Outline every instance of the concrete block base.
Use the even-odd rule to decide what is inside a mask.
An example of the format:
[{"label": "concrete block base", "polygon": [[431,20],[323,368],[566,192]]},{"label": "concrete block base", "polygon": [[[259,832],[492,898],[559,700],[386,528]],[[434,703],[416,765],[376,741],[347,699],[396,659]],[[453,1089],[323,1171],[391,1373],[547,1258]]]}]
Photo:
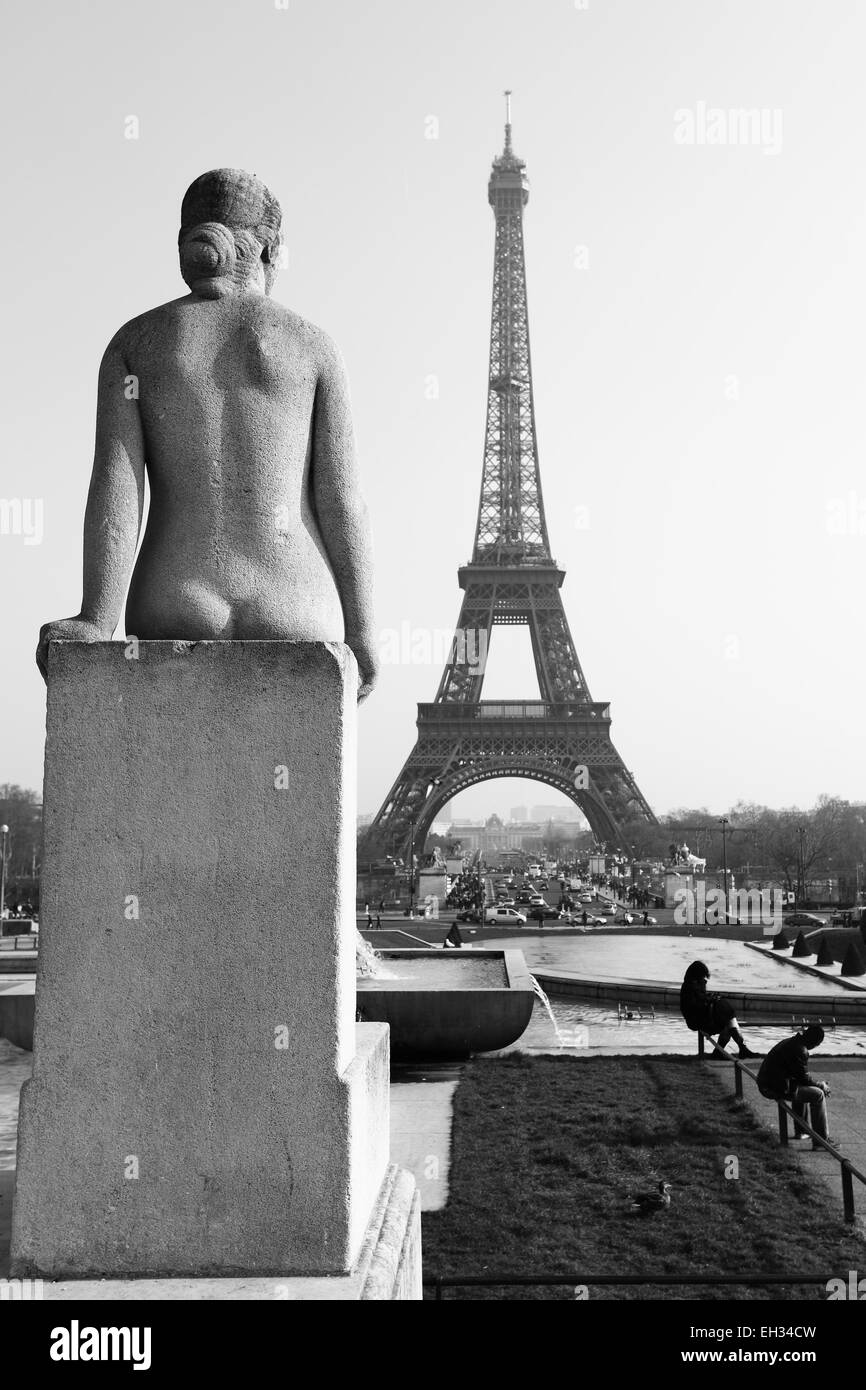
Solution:
[{"label": "concrete block base", "polygon": [[413,1176],[392,1165],[388,1170],[368,1226],[362,1250],[353,1268],[344,1275],[309,1277],[270,1277],[80,1280],[45,1282],[42,1293],[45,1301],[394,1301],[419,1301],[422,1297],[420,1199]]},{"label": "concrete block base", "polygon": [[143,641],[130,650],[121,643],[56,642],[50,646],[44,808],[44,860],[32,1079],[22,1091],[12,1243],[12,1275],[49,1279],[208,1278],[347,1275],[356,1267],[388,1163],[388,1035],[384,1024],[355,1025],[355,759],[357,667],[348,647],[320,643]]}]

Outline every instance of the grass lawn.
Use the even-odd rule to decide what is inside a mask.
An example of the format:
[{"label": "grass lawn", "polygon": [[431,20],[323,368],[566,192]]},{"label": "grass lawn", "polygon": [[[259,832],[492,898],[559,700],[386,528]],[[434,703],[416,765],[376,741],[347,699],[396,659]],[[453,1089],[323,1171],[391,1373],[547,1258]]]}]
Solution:
[{"label": "grass lawn", "polygon": [[[824,1280],[866,1267],[866,1244],[843,1223],[841,1205],[786,1152],[741,1103],[724,1095],[697,1059],[532,1057],[518,1055],[468,1064],[455,1094],[449,1200],[444,1210],[423,1215],[424,1276],[499,1273],[641,1274],[646,1285],[589,1288],[591,1299],[651,1299],[746,1300],[827,1298],[825,1287],[724,1288],[652,1285],[652,1275],[817,1274]],[[447,1299],[575,1299],[574,1288],[467,1288],[445,1290]],[[629,1212],[628,1194],[653,1188],[662,1178],[673,1185],[671,1208],[647,1219]],[[724,1176],[731,1156],[737,1160],[738,1178]]]}]

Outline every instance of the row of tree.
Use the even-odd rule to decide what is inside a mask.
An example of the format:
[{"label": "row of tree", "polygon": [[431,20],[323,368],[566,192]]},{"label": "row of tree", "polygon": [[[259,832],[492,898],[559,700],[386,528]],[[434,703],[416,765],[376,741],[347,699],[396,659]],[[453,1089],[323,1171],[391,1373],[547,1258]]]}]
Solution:
[{"label": "row of tree", "polygon": [[9,826],[5,837],[6,865],[5,904],[11,908],[26,903],[36,907],[36,894],[41,858],[41,843],[42,833],[41,802],[37,793],[13,784],[0,784],[0,825]]},{"label": "row of tree", "polygon": [[[723,864],[723,819],[724,823],[724,855],[729,869],[739,876],[780,880],[794,892],[816,878],[839,878],[841,896],[853,898],[858,885],[866,886],[866,804],[823,795],[811,809],[792,807],[776,809],[755,803],[739,802],[723,815],[704,808],[679,808],[662,817],[654,827],[641,820],[626,823],[622,828],[625,850],[637,859],[670,860],[670,845],[687,843],[694,854],[706,858],[709,871],[720,870]],[[551,822],[544,835],[545,852],[560,860],[584,856],[597,846],[588,830],[572,834]],[[386,845],[368,834],[362,850],[366,858],[386,852]],[[429,835],[427,849],[436,844],[444,850],[450,846],[443,836]],[[421,854],[422,846],[416,844],[416,853]],[[623,848],[609,844],[608,850]]]},{"label": "row of tree", "polygon": [[[738,802],[725,816],[725,852],[728,868],[738,874],[779,878],[794,891],[802,881],[836,877],[847,886],[866,883],[866,804],[823,795],[809,811],[794,807],[775,809],[754,803]],[[626,845],[637,858],[669,859],[671,842],[688,843],[692,853],[706,858],[709,871],[723,867],[723,817],[706,810],[681,808],[662,818],[658,826],[649,826],[640,820],[623,826]]]}]

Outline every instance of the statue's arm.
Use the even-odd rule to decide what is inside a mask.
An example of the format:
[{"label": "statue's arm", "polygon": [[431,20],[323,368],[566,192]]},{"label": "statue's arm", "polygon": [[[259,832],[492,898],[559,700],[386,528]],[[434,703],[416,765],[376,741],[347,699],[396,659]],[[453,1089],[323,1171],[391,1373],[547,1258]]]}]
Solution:
[{"label": "statue's arm", "polygon": [[86,641],[110,640],[120,620],[123,601],[132,568],[143,512],[145,461],[144,442],[136,387],[118,334],[106,350],[99,371],[95,452],[84,522],[83,598],[80,612],[73,617],[46,624],[41,630],[36,662],[46,680],[47,645],[54,637]]},{"label": "statue's arm", "polygon": [[378,658],[372,606],[372,544],[367,507],[361,492],[347,381],[339,352],[328,342],[318,376],[313,419],[312,494],[319,527],[336,580],[344,614],[345,638],[359,664],[359,700],[371,692],[378,673]]}]

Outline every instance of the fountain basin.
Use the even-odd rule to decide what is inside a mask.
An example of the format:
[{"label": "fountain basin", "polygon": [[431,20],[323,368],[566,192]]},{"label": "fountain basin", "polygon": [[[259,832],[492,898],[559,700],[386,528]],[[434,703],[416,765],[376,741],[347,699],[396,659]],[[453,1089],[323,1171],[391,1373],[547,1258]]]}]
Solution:
[{"label": "fountain basin", "polygon": [[396,1060],[419,1060],[437,1057],[456,1057],[505,1048],[522,1036],[531,1019],[535,995],[532,979],[521,951],[431,950],[381,950],[381,967],[390,977],[358,977],[357,982],[357,1004],[360,1021],[389,1023],[391,1031],[391,1056]]}]

